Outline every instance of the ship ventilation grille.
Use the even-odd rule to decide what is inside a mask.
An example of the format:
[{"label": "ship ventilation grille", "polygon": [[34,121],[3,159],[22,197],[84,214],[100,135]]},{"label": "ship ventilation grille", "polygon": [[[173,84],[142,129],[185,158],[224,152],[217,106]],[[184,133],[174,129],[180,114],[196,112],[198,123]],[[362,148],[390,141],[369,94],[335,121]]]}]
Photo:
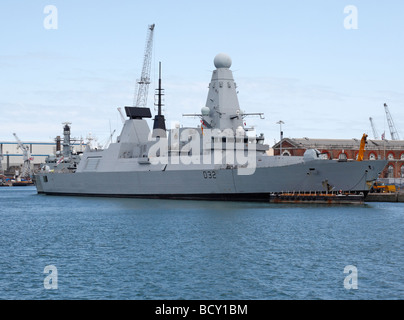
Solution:
[{"label": "ship ventilation grille", "polygon": [[99,158],[88,158],[85,166],[84,171],[95,171],[97,168],[101,159],[101,158],[97,157]]}]

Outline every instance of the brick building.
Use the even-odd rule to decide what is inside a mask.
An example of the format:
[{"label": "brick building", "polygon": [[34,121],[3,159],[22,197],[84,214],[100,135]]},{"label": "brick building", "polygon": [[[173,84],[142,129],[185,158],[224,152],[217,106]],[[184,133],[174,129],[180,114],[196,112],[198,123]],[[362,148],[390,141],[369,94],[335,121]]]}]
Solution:
[{"label": "brick building", "polygon": [[[345,156],[349,160],[355,160],[358,155],[361,139],[316,139],[302,138],[298,139],[292,138],[286,138],[273,146],[274,151],[274,155],[278,155],[295,156],[302,156],[307,149],[318,149],[321,153],[321,157],[329,159],[338,159]],[[404,178],[404,141],[376,140],[368,140],[365,150],[364,160],[389,159],[388,164],[379,178],[400,179]]]}]

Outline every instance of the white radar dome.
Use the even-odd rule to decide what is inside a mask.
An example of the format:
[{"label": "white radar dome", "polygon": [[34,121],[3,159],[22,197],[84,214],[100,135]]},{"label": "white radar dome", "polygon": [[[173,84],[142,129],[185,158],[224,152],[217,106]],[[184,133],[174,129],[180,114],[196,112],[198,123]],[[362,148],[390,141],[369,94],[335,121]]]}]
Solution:
[{"label": "white radar dome", "polygon": [[216,68],[230,68],[232,64],[232,62],[231,57],[224,53],[220,53],[215,57],[214,62],[214,64]]},{"label": "white radar dome", "polygon": [[205,106],[205,108],[204,106],[201,110],[202,115],[205,116],[209,116],[210,112],[210,108]]},{"label": "white radar dome", "polygon": [[245,132],[244,128],[242,126],[238,126],[236,130],[236,135],[240,137],[244,136]]}]

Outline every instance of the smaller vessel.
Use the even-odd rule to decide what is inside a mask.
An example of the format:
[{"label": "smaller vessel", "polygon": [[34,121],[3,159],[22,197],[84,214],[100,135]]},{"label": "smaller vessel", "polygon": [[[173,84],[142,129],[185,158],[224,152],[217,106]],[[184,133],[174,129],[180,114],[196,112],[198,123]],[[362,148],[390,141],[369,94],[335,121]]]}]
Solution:
[{"label": "smaller vessel", "polygon": [[[76,170],[81,158],[83,152],[79,151],[75,151],[72,143],[71,136],[71,123],[65,121],[63,129],[63,136],[64,134],[63,143],[63,149],[56,151],[56,155],[51,155],[46,158],[44,163],[40,166],[40,171],[45,172],[53,172],[56,170],[62,172],[71,172]],[[60,137],[57,143],[57,149],[60,149]]]},{"label": "smaller vessel", "polygon": [[31,179],[27,180],[23,179],[18,181],[13,181],[11,182],[11,186],[33,186],[34,184],[34,183]]},{"label": "smaller vessel", "polygon": [[6,175],[0,175],[0,187],[6,187],[11,186],[11,180],[10,178],[5,176]]},{"label": "smaller vessel", "polygon": [[324,204],[363,204],[365,200],[365,197],[363,193],[345,193],[339,192],[335,193],[333,192],[329,193],[319,192],[307,193],[294,192],[290,193],[274,193],[270,194],[269,202],[276,203],[295,203],[293,204],[301,203]]}]

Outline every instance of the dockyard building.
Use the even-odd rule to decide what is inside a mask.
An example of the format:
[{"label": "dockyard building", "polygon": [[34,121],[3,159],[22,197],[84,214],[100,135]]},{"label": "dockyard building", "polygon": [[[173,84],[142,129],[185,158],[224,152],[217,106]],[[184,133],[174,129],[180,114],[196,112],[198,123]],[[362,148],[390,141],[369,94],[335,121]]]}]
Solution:
[{"label": "dockyard building", "polygon": [[[356,160],[360,146],[361,139],[321,139],[299,138],[285,138],[273,146],[274,151],[274,155],[298,156],[302,156],[307,149],[316,149],[320,151],[322,157],[329,159],[339,159],[344,156],[349,160]],[[404,183],[404,140],[367,140],[364,157],[365,160],[387,159],[389,162],[379,178],[390,179],[400,179],[400,184]]]}]

